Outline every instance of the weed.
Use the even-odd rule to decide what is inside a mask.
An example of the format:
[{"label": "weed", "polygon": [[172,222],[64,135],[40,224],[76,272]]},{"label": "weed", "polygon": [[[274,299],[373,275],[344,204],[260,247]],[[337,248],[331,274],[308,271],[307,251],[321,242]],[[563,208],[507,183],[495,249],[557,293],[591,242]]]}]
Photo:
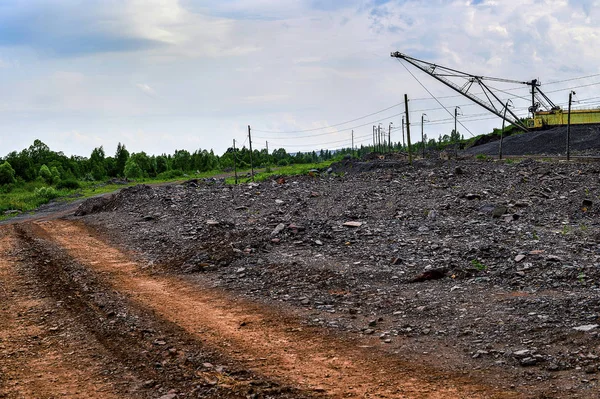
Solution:
[{"label": "weed", "polygon": [[476,159],[481,160],[487,160],[488,157],[484,154],[478,154],[476,157]]},{"label": "weed", "polygon": [[487,270],[487,266],[476,259],[472,259],[474,260],[471,260],[471,265],[476,269],[480,271],[484,271]]},{"label": "weed", "polygon": [[564,225],[561,232],[562,235],[565,236],[569,233],[571,229],[568,225]]},{"label": "weed", "polygon": [[539,240],[539,237],[536,230],[535,230],[532,232],[532,236],[533,240]]}]

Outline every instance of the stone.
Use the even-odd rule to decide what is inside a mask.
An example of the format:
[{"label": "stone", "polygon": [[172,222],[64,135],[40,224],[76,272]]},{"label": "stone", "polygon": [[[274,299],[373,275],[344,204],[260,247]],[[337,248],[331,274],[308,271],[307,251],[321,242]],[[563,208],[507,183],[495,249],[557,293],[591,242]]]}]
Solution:
[{"label": "stone", "polygon": [[527,255],[522,254],[520,254],[518,255],[514,258],[515,263],[516,261],[517,263],[522,261],[526,256]]},{"label": "stone", "polygon": [[278,234],[285,229],[285,225],[283,223],[279,223],[271,233],[271,236],[274,236]]},{"label": "stone", "polygon": [[362,222],[353,221],[349,221],[344,223],[343,222],[343,226],[357,228],[362,226]]},{"label": "stone", "polygon": [[219,225],[219,222],[215,220],[214,220],[210,219],[212,220],[208,220],[207,219],[206,224],[210,226],[214,226]]},{"label": "stone", "polygon": [[492,212],[492,216],[495,218],[499,218],[503,215],[507,213],[508,209],[506,206],[502,206],[502,205],[500,206],[496,206]]},{"label": "stone", "polygon": [[600,325],[596,324],[591,324],[587,325],[583,325],[575,327],[572,328],[577,331],[587,332],[597,328]]},{"label": "stone", "polygon": [[533,366],[537,364],[538,360],[536,358],[532,357],[527,357],[520,360],[520,364],[525,367]]},{"label": "stone", "polygon": [[530,353],[531,351],[527,349],[522,349],[524,350],[515,351],[513,354],[514,357],[519,358],[523,358],[527,357]]},{"label": "stone", "polygon": [[481,194],[469,193],[465,195],[465,197],[468,201],[469,200],[481,199]]}]

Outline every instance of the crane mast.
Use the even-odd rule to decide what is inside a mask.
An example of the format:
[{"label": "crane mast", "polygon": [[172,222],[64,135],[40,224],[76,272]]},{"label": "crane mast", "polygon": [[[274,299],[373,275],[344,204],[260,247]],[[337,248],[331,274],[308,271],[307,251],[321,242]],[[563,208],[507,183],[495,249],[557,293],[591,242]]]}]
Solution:
[{"label": "crane mast", "polygon": [[[477,104],[513,125],[526,132],[529,130],[519,118],[494,92],[484,81],[492,81],[506,83],[515,83],[531,86],[532,103],[529,109],[533,116],[538,109],[542,107],[548,110],[555,110],[559,109],[539,88],[540,84],[537,79],[530,81],[521,81],[499,78],[480,76],[471,74],[418,59],[399,52],[392,52],[391,57],[401,59],[418,68],[459,93],[470,99]],[[475,83],[482,89],[485,99],[479,97],[469,91]],[[465,83],[461,86],[447,78],[461,78],[465,79]]]}]

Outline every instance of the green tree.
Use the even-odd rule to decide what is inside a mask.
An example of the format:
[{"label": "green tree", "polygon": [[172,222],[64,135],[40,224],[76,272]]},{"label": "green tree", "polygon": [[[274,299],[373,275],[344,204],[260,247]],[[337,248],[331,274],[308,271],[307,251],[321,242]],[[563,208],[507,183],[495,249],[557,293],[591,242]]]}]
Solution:
[{"label": "green tree", "polygon": [[89,162],[90,164],[90,171],[92,175],[95,180],[100,180],[104,179],[107,175],[106,167],[105,162],[105,154],[104,150],[102,146],[93,149]]},{"label": "green tree", "polygon": [[143,177],[144,173],[141,167],[137,164],[133,158],[129,158],[126,163],[124,169],[124,174],[126,178],[131,179],[135,179]]},{"label": "green tree", "polygon": [[52,184],[56,184],[60,182],[61,178],[61,176],[57,167],[55,166],[54,166],[50,168],[51,176],[52,176],[51,178]]},{"label": "green tree", "polygon": [[117,148],[115,155],[116,166],[115,167],[117,176],[124,176],[124,170],[126,163],[130,156],[128,151],[125,146],[119,142]]},{"label": "green tree", "polygon": [[48,184],[52,184],[52,174],[50,170],[47,165],[46,166],[45,164],[40,167],[39,173],[38,175]]},{"label": "green tree", "polygon": [[0,164],[0,185],[6,185],[11,184],[16,182],[15,175],[15,170],[14,170],[9,162],[5,161],[4,163]]}]

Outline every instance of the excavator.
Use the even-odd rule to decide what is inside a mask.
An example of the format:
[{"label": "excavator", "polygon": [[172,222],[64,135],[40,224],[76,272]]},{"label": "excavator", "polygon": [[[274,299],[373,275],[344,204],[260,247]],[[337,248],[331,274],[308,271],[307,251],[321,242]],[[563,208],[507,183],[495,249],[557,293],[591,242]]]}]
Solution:
[{"label": "excavator", "polygon": [[[567,125],[570,113],[570,125],[595,124],[600,124],[600,109],[584,109],[572,110],[566,112],[560,107],[553,103],[540,88],[541,84],[537,78],[530,81],[523,81],[475,75],[418,59],[396,51],[391,53],[391,57],[404,61],[419,69],[496,115],[525,132],[532,130],[541,130],[553,127]],[[495,88],[491,87],[487,82],[495,82],[521,84],[529,86],[531,95],[531,104],[528,109],[530,117],[522,119],[517,116],[508,104],[499,98]],[[481,95],[473,93],[472,87],[479,87],[482,91]],[[464,82],[461,86],[451,79],[458,78]]]}]

